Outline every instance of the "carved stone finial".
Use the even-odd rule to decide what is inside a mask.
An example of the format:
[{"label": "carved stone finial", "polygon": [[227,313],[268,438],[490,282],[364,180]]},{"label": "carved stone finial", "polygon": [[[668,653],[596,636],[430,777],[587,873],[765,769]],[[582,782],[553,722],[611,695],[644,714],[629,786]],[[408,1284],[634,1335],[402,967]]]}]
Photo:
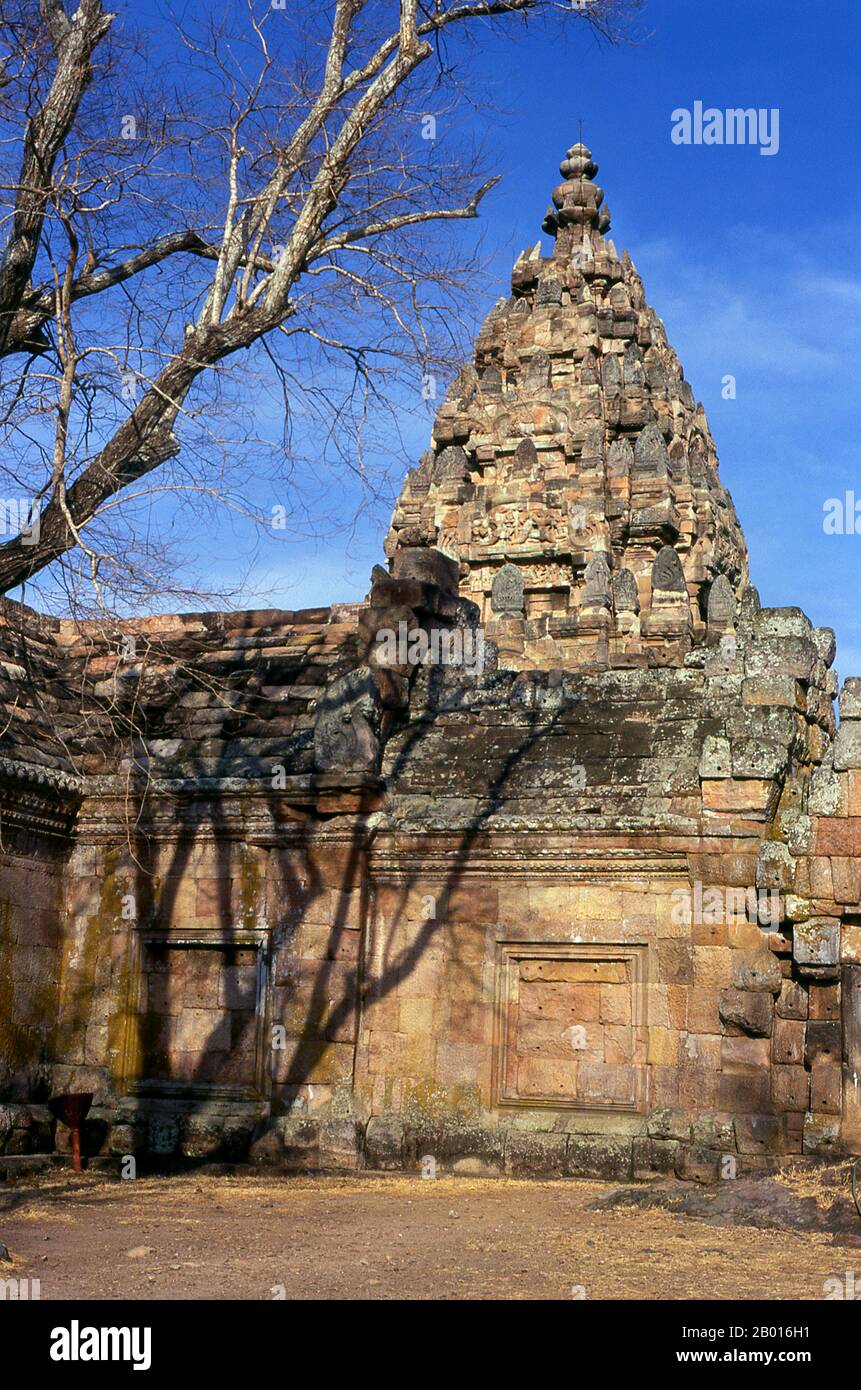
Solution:
[{"label": "carved stone finial", "polygon": [[559,168],[564,181],[553,190],[551,203],[542,224],[542,230],[555,237],[560,229],[570,226],[593,228],[603,235],[611,229],[609,210],[604,206],[604,191],[593,181],[599,166],[593,161],[591,152],[585,144],[578,143],[569,148]]},{"label": "carved stone finial", "polygon": [[634,451],[635,463],[638,469],[662,476],[668,472],[669,464],[669,455],[665,439],[657,424],[648,424],[638,436]]},{"label": "carved stone finial", "polygon": [[494,613],[507,614],[522,614],[524,610],[524,581],[520,569],[512,563],[505,563],[494,577],[491,592],[491,608]]},{"label": "carved stone finial", "polygon": [[652,568],[652,589],[673,593],[684,593],[687,588],[683,569],[678,554],[672,546],[666,545],[659,551]]},{"label": "carved stone finial", "polygon": [[534,468],[538,461],[538,454],[532,438],[524,437],[519,442],[514,452],[513,463],[519,470],[528,471]]},{"label": "carved stone finial", "polygon": [[741,592],[738,611],[738,626],[741,633],[746,636],[752,633],[761,610],[760,596],[756,587],[748,583]]},{"label": "carved stone finial", "polygon": [[707,607],[707,618],[709,627],[717,625],[723,627],[735,625],[736,605],[735,596],[732,586],[726,576],[721,574],[714,581],[709,591]]},{"label": "carved stone finial", "polygon": [[460,446],[448,446],[443,448],[437,457],[433,466],[433,477],[435,482],[456,481],[463,481],[469,477],[469,463],[465,452]]},{"label": "carved stone finial", "polygon": [[377,683],[369,667],[359,667],[329,685],[317,704],[314,731],[314,758],[316,770],[324,772],[339,771],[349,772],[376,771],[379,759],[378,734],[381,702]]},{"label": "carved stone finial", "polygon": [[587,563],[585,570],[585,586],[582,594],[581,607],[600,607],[609,608],[611,604],[611,577],[607,561],[604,555],[599,553]]},{"label": "carved stone finial", "polygon": [[632,447],[626,438],[620,438],[613,441],[608,449],[607,464],[608,473],[612,476],[627,477],[634,463],[634,456]]},{"label": "carved stone finial", "polygon": [[639,612],[638,590],[635,576],[629,568],[623,568],[613,579],[613,592],[614,604],[617,612]]},{"label": "carved stone finial", "polygon": [[725,575],[721,574],[716,577],[709,590],[707,604],[707,642],[709,646],[719,645],[725,637],[735,633],[735,627],[737,607],[733,587]]}]

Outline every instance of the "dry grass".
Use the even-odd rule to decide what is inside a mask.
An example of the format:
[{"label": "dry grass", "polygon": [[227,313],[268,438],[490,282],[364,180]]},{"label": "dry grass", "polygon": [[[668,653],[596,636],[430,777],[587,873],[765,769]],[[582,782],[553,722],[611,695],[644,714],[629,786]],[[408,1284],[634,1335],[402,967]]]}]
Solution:
[{"label": "dry grass", "polygon": [[[431,1182],[407,1175],[387,1177],[223,1177],[192,1175],[121,1182],[84,1174],[79,1181],[54,1175],[0,1200],[0,1235],[13,1253],[15,1274],[41,1277],[43,1299],[270,1299],[273,1288],[284,1287],[287,1299],[572,1299],[581,1288],[588,1299],[822,1299],[826,1282],[857,1264],[857,1252],[836,1247],[829,1233],[754,1228],[742,1222],[721,1227],[667,1210],[595,1209],[597,1199],[614,1191],[612,1184],[443,1177]],[[815,1174],[787,1171],[784,1182],[797,1184],[798,1195],[814,1195]]]},{"label": "dry grass", "polygon": [[812,1198],[819,1209],[826,1212],[831,1211],[850,1186],[850,1170],[847,1166],[844,1171],[831,1169],[824,1170],[819,1167],[790,1165],[775,1172],[774,1178],[789,1190],[794,1197],[800,1200]]}]

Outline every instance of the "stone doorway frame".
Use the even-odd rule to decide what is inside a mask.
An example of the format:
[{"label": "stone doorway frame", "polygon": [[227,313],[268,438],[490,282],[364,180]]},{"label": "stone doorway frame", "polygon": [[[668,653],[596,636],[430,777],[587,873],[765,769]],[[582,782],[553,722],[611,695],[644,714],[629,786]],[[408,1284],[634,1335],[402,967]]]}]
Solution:
[{"label": "stone doorway frame", "polygon": [[[147,929],[135,927],[131,932],[129,986],[122,1046],[122,1092],[127,1098],[196,1099],[249,1101],[269,1101],[271,1092],[272,1050],[266,1045],[270,1029],[271,965],[270,932],[266,929],[240,929],[229,934],[223,930],[179,931],[172,929]],[[142,1014],[143,967],[145,950],[150,944],[170,949],[253,949],[256,953],[255,1015],[257,1023],[255,1041],[254,1082],[244,1086],[190,1081],[148,1080],[140,1075],[141,1054],[136,1025]]]}]

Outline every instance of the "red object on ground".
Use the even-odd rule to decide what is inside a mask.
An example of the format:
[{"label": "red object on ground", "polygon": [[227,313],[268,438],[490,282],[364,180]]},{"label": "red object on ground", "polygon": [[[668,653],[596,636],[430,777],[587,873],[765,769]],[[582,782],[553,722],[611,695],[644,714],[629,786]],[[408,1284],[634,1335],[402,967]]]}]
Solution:
[{"label": "red object on ground", "polygon": [[49,1099],[48,1106],[54,1116],[68,1126],[71,1131],[73,1169],[77,1172],[82,1172],[81,1149],[81,1127],[93,1101],[93,1093],[68,1093]]}]

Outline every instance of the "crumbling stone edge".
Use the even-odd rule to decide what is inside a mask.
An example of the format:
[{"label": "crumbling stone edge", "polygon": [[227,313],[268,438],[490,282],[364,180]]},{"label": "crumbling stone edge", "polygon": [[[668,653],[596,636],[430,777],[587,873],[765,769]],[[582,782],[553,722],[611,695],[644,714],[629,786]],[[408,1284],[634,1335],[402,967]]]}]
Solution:
[{"label": "crumbling stone edge", "polygon": [[[282,1173],[402,1172],[411,1174],[596,1179],[623,1182],[669,1177],[704,1183],[771,1172],[788,1162],[832,1161],[843,1156],[837,1122],[827,1131],[820,1128],[804,1159],[787,1151],[785,1116],[771,1115],[691,1117],[678,1110],[659,1109],[637,1119],[635,1132],[613,1134],[434,1123],[408,1121],[401,1115],[377,1115],[362,1123],[352,1118],[279,1116],[262,1121],[253,1117],[188,1115],[177,1120],[175,1150],[161,1153],[151,1147],[151,1118],[143,1114],[120,1116],[115,1123],[97,1116],[90,1146],[99,1145],[88,1161],[90,1168],[112,1172],[125,1155],[132,1154],[147,1167],[232,1163]],[[0,1180],[13,1180],[61,1159],[68,1151],[68,1135],[59,1124],[52,1135],[41,1106],[0,1106]]]}]

